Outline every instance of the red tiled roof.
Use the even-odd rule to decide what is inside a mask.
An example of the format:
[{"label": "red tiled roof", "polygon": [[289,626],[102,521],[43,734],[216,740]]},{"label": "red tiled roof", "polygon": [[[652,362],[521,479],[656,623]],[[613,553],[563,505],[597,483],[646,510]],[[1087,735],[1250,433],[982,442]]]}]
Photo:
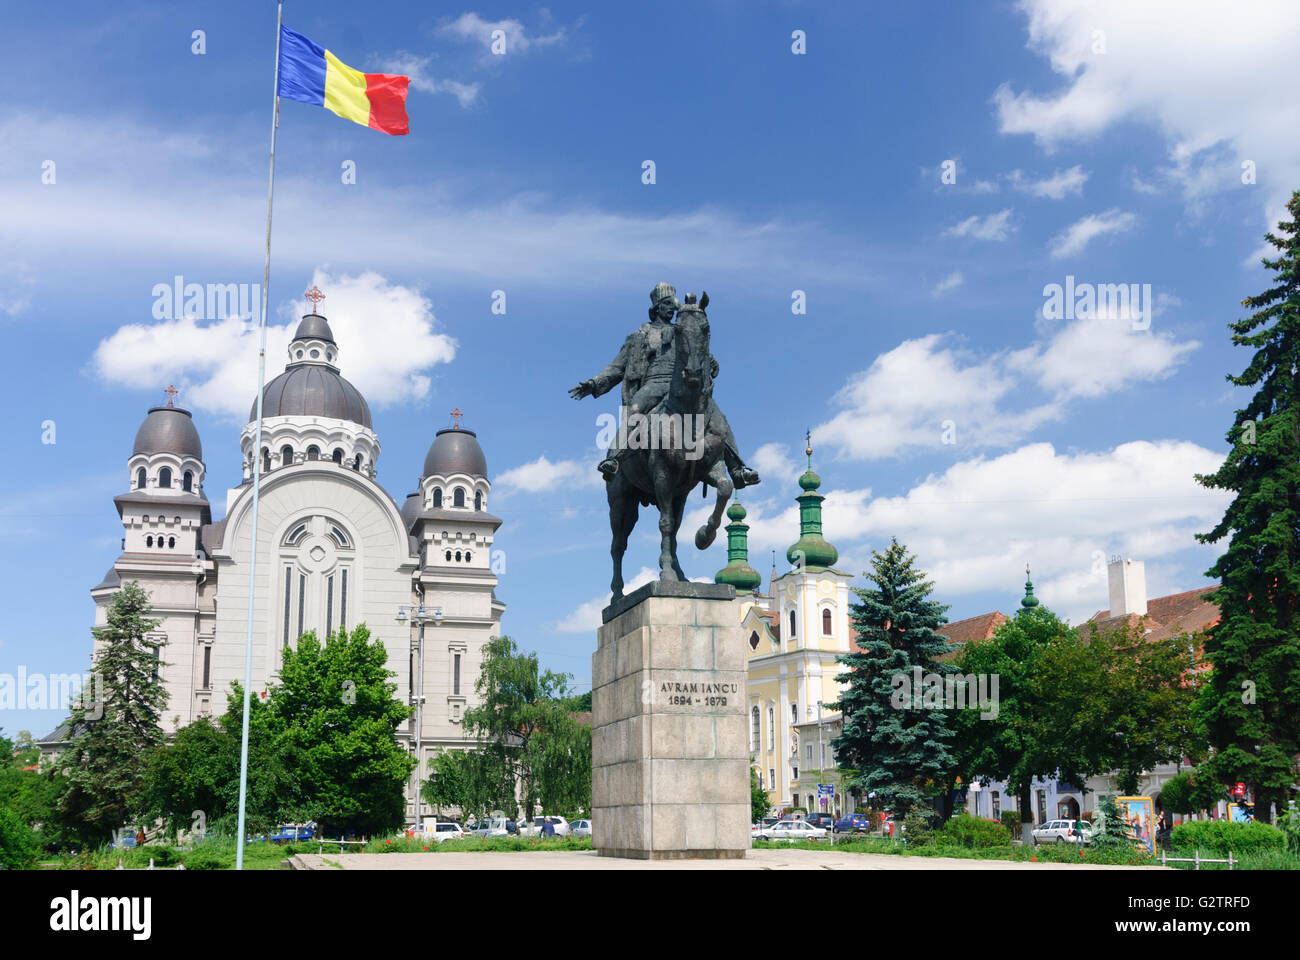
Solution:
[{"label": "red tiled roof", "polygon": [[999,624],[1007,621],[1008,617],[998,610],[946,624],[935,631],[946,637],[950,643],[965,643],[975,640],[989,639]]},{"label": "red tiled roof", "polygon": [[[1145,618],[1146,634],[1150,639],[1162,639],[1185,633],[1195,633],[1205,630],[1219,620],[1220,612],[1217,606],[1204,598],[1218,587],[1203,587],[1189,591],[1152,599],[1148,603],[1148,612]],[[1114,628],[1125,622],[1136,624],[1141,618],[1135,615],[1110,617],[1110,610],[1102,610],[1088,620],[1099,630]]]}]

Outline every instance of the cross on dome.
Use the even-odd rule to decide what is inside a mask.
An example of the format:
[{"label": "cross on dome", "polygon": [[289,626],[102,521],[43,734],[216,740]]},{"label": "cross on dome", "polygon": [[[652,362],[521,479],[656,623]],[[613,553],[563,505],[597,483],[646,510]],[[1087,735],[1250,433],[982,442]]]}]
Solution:
[{"label": "cross on dome", "polygon": [[304,293],[304,297],[313,302],[312,312],[316,314],[319,302],[327,297],[318,288],[314,283],[311,288]]},{"label": "cross on dome", "polygon": [[450,414],[453,418],[454,424],[454,429],[460,430],[460,418],[465,415],[461,412],[457,406]]},{"label": "cross on dome", "polygon": [[169,408],[174,407],[174,402],[173,404],[174,396],[179,392],[173,385],[169,384],[169,386],[162,391],[168,395],[167,405]]}]

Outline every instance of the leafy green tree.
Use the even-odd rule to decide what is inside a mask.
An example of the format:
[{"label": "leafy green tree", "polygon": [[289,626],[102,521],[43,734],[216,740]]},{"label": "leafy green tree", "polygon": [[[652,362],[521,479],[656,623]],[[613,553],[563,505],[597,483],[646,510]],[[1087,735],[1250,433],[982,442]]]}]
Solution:
[{"label": "leafy green tree", "polygon": [[1228,431],[1229,454],[1216,472],[1195,477],[1205,487],[1232,492],[1234,496],[1219,524],[1196,539],[1204,543],[1229,542],[1207,575],[1221,582],[1210,598],[1221,610],[1220,620],[1209,629],[1204,654],[1212,669],[1199,706],[1200,722],[1214,749],[1205,770],[1222,784],[1242,781],[1252,785],[1259,817],[1267,819],[1270,800],[1283,809],[1296,777],[1295,757],[1300,751],[1300,375],[1300,191],[1296,191],[1287,205],[1291,217],[1265,236],[1279,254],[1261,262],[1274,273],[1272,284],[1262,293],[1241,302],[1254,313],[1229,324],[1234,344],[1254,351],[1242,374],[1226,377],[1231,384],[1256,390]]},{"label": "leafy green tree", "polygon": [[771,805],[766,791],[760,784],[756,768],[751,766],[750,770],[751,804],[751,821],[756,822],[767,816]]},{"label": "leafy green tree", "polygon": [[146,636],[161,622],[152,618],[149,597],[137,581],[125,583],[109,605],[105,627],[92,629],[97,644],[91,670],[96,681],[88,686],[82,701],[71,709],[69,742],[56,759],[57,770],[67,780],[57,810],[66,827],[85,841],[106,841],[138,812],[149,756],[164,740],[159,721],[167,702],[167,693],[159,678],[160,656],[155,650],[166,642],[146,643]]},{"label": "leafy green tree", "polygon": [[1137,791],[1142,774],[1160,764],[1181,758],[1188,749],[1188,731],[1192,725],[1196,686],[1184,638],[1149,639],[1140,623],[1099,631],[1092,624],[1056,637],[1043,647],[1034,674],[1042,720],[1041,735],[1055,757],[1061,777],[1079,784],[1092,776],[1116,772],[1119,790],[1131,794]]},{"label": "leafy green tree", "polygon": [[954,649],[936,630],[943,624],[947,607],[929,599],[934,587],[914,565],[914,557],[894,538],[884,552],[872,552],[872,571],[864,575],[876,586],[854,588],[858,601],[850,606],[850,618],[857,633],[859,651],[838,656],[836,660],[848,668],[847,689],[831,708],[840,710],[844,716],[843,730],[830,744],[840,762],[856,771],[849,784],[863,795],[876,794],[878,803],[903,815],[914,805],[925,803],[953,777],[952,732],[945,709],[926,709],[919,690],[911,690],[914,667],[924,674],[950,675],[954,666],[936,659]]},{"label": "leafy green tree", "polygon": [[[274,751],[287,779],[300,787],[299,808],[329,833],[350,832],[373,834],[399,827],[405,822],[404,787],[416,762],[395,740],[396,729],[410,716],[410,707],[394,698],[393,672],[387,668],[387,650],[380,640],[372,640],[368,628],[362,623],[349,633],[341,631],[320,642],[313,631],[300,637],[295,648],[284,648],[278,683],[269,688],[263,721]],[[250,730],[258,713],[250,714]]]},{"label": "leafy green tree", "polygon": [[569,675],[540,670],[536,653],[524,654],[508,636],[490,639],[483,649],[483,660],[476,686],[480,703],[466,712],[464,722],[467,730],[482,742],[476,758],[477,773],[470,780],[484,786],[517,784],[526,818],[531,819],[539,803],[549,810],[591,810],[591,730],[575,720],[567,694]]},{"label": "leafy green tree", "polygon": [[1035,778],[1042,779],[1054,776],[1063,765],[1068,766],[1059,741],[1044,726],[1045,712],[1040,677],[1045,649],[1055,641],[1074,638],[1074,631],[1051,611],[1041,606],[1021,609],[1016,616],[999,625],[990,639],[966,644],[956,656],[960,673],[998,676],[998,715],[983,720],[977,710],[956,711],[954,718],[956,766],[968,780],[983,778],[1003,781],[1018,799],[1021,838],[1028,842],[1033,825],[1032,784]]}]

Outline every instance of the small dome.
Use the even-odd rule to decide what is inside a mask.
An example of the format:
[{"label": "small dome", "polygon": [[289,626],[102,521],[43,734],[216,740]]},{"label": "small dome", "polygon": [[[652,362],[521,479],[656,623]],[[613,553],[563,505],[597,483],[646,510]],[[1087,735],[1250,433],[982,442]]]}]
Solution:
[{"label": "small dome", "polygon": [[726,514],[731,520],[736,521],[744,520],[747,515],[747,511],[738,500],[733,500],[732,504],[726,509]]},{"label": "small dome", "polygon": [[294,336],[293,340],[315,339],[337,345],[329,325],[325,317],[317,314],[304,315]]},{"label": "small dome", "polygon": [[455,473],[467,474],[473,477],[487,477],[487,467],[485,457],[473,431],[457,428],[446,428],[437,432],[435,440],[429,449],[424,463],[423,476],[441,475],[445,476]]},{"label": "small dome", "polygon": [[191,456],[201,460],[202,454],[200,438],[189,411],[173,406],[158,406],[150,409],[134,440],[132,455],[162,453],[171,453],[181,456]]},{"label": "small dome", "polygon": [[408,495],[401,508],[401,515],[408,531],[409,532],[412,525],[415,521],[421,511],[422,505],[422,495],[418,492],[414,492]]},{"label": "small dome", "polygon": [[[320,364],[291,364],[285,371],[265,386],[263,397],[263,416],[268,417],[292,415],[303,416],[316,416],[351,421],[372,429],[371,415],[365,399],[353,385],[331,368]],[[255,401],[249,415],[250,422],[256,419],[257,410]]]},{"label": "small dome", "polygon": [[821,478],[810,468],[798,478],[798,483],[801,488],[806,491],[812,491],[818,489],[821,483]]}]

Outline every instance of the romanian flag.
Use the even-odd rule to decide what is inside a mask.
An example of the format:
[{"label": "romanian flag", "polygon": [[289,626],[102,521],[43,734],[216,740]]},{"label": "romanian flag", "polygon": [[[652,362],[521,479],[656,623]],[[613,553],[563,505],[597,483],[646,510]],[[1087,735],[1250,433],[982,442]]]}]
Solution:
[{"label": "romanian flag", "polygon": [[304,36],[281,25],[278,88],[278,97],[323,106],[342,117],[389,134],[404,135],[409,132],[405,103],[410,77],[384,74],[364,74],[342,63],[335,55]]}]

